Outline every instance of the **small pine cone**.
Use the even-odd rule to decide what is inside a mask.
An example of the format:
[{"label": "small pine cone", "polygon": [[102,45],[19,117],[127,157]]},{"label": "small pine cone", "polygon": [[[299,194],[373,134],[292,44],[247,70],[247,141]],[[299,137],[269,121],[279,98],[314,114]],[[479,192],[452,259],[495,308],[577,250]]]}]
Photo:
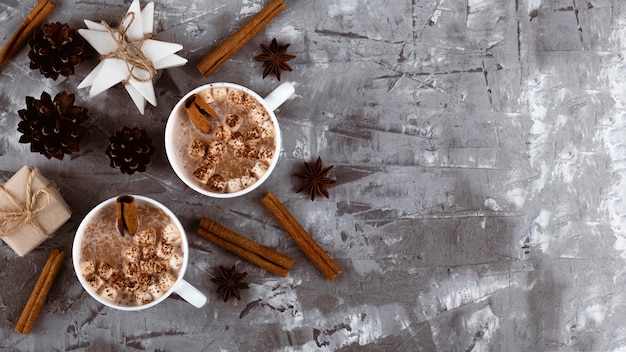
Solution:
[{"label": "small pine cone", "polygon": [[84,49],[84,39],[79,35],[75,29],[70,28],[67,23],[54,22],[46,24],[39,30],[35,32],[29,43],[31,49],[28,54],[31,69],[39,69],[40,73],[49,78],[56,80],[59,74],[68,77],[74,73],[74,67],[78,65],[86,59],[86,52]]},{"label": "small pine cone", "polygon": [[105,153],[110,159],[110,166],[114,168],[119,168],[123,174],[131,175],[135,172],[144,172],[151,163],[151,156],[155,150],[151,143],[151,139],[147,135],[146,131],[137,127],[133,128],[123,127],[122,131],[118,131],[108,139],[110,143]]},{"label": "small pine cone", "polygon": [[26,97],[26,109],[19,110],[18,113],[22,121],[19,122],[17,130],[23,134],[20,138],[19,143],[31,143],[31,152],[37,152],[44,155],[49,159],[53,157],[62,160],[65,154],[71,154],[79,151],[79,143],[90,134],[87,128],[80,126],[88,117],[86,108],[74,106],[75,98],[74,94],[68,94],[64,91],[55,96],[54,102],[48,93],[42,92],[40,101],[30,96]]}]

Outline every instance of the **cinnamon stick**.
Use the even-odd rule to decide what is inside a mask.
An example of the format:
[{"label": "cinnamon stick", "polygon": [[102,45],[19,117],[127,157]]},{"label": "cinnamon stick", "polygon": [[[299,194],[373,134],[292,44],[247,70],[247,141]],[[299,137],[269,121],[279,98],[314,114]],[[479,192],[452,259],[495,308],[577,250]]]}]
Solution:
[{"label": "cinnamon stick", "polygon": [[[200,110],[202,108],[198,102],[199,101],[205,102],[202,98],[194,94],[188,98],[185,102],[183,107],[194,126],[204,134],[208,134],[212,130],[212,126],[208,120]],[[215,112],[209,107],[208,108],[213,112],[213,116],[217,116]],[[214,117],[215,119],[219,121],[219,117]],[[205,105],[209,105],[205,103]]]},{"label": "cinnamon stick", "polygon": [[282,0],[272,0],[270,3],[254,16],[216,49],[198,63],[197,68],[204,77],[208,77],[222,64],[238,51],[279,14],[287,8]]},{"label": "cinnamon stick", "polygon": [[45,265],[26,304],[19,318],[14,331],[24,334],[29,334],[44,304],[48,294],[65,257],[66,252],[58,249],[53,249],[47,260]]},{"label": "cinnamon stick", "polygon": [[195,99],[194,102],[200,110],[204,111],[204,112],[212,117],[217,121],[219,122],[219,117],[215,111],[213,109],[202,97],[198,95],[194,95]]},{"label": "cinnamon stick", "polygon": [[133,196],[126,195],[121,195],[116,200],[116,205],[117,227],[119,233],[123,237],[126,230],[133,237],[137,231],[138,227],[138,216],[136,208],[136,202]]},{"label": "cinnamon stick", "polygon": [[319,270],[330,280],[334,280],[336,276],[340,274],[341,270],[328,255],[300,224],[271,191],[268,194],[261,199],[261,202],[274,217],[284,229]]},{"label": "cinnamon stick", "polygon": [[43,22],[56,6],[51,0],[40,0],[39,2],[20,25],[4,46],[0,51],[0,67],[7,63],[13,55],[19,51],[25,42],[32,37],[34,32]]},{"label": "cinnamon stick", "polygon": [[291,268],[293,263],[292,259],[270,248],[242,236],[224,227],[211,219],[204,217],[201,220],[196,232],[201,236],[222,248],[227,250],[247,260],[260,267],[280,276],[285,277]]}]

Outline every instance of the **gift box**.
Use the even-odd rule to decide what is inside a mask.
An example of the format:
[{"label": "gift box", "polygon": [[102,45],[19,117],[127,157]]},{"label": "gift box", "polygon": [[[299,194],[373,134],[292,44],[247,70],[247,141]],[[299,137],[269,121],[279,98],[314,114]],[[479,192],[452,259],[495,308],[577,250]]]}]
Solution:
[{"label": "gift box", "polygon": [[39,173],[38,169],[28,166],[24,166],[7,181],[4,186],[0,186],[0,238],[15,251],[18,255],[23,256],[31,251],[47,239],[53,237],[55,233],[71,216],[71,209],[62,197],[55,184]]}]

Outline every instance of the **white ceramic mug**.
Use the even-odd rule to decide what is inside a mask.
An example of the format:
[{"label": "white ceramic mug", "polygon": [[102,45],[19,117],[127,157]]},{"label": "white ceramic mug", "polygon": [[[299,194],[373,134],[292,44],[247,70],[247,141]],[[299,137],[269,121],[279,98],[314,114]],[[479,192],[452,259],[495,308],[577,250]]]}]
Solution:
[{"label": "white ceramic mug", "polygon": [[[277,163],[282,141],[277,119],[274,111],[295,93],[295,89],[292,83],[285,82],[272,91],[267,97],[263,98],[250,89],[234,83],[219,82],[203,85],[187,93],[174,107],[167,121],[165,132],[165,146],[168,159],[177,176],[188,186],[198,192],[205,195],[218,198],[231,198],[243,195],[252,191],[262,184],[270,175]],[[189,137],[181,132],[183,126],[191,124],[183,106],[189,97],[209,89],[221,87],[241,90],[256,99],[268,113],[275,129],[275,149],[273,157],[266,172],[253,184],[238,191],[227,193],[212,192],[192,176],[192,166],[184,164],[184,155],[187,151],[190,142]]]},{"label": "white ceramic mug", "polygon": [[[200,308],[206,304],[207,297],[197,289],[183,279],[188,264],[189,252],[188,240],[184,228],[176,216],[166,207],[162,204],[152,199],[142,196],[132,195],[136,200],[145,202],[160,209],[167,215],[178,230],[181,236],[181,246],[183,253],[183,262],[180,268],[175,282],[170,289],[161,296],[148,303],[134,306],[120,305],[106,300],[90,287],[82,273],[80,268],[82,240],[83,240],[86,228],[96,215],[105,207],[111,207],[115,208],[116,197],[104,201],[90,211],[82,221],[78,228],[73,242],[72,255],[75,272],[83,288],[95,299],[99,302],[105,305],[119,310],[132,311],[144,309],[154,306],[163,301],[173,293],[175,293],[194,306]],[[112,224],[114,228],[116,224]]]}]

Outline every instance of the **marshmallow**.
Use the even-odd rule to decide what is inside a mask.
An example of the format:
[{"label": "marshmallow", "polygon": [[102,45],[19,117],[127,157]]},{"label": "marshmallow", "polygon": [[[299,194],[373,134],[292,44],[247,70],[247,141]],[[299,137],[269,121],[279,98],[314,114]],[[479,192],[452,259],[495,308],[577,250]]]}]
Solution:
[{"label": "marshmallow", "polygon": [[154,247],[152,246],[148,247],[143,247],[142,249],[142,253],[141,260],[148,260],[154,258],[156,255],[156,251]]},{"label": "marshmallow", "polygon": [[197,94],[200,95],[209,105],[209,103],[213,103],[215,100],[212,94],[211,95],[211,90],[208,89],[203,91]]},{"label": "marshmallow", "polygon": [[84,260],[80,262],[79,266],[83,276],[87,277],[95,272],[95,265],[93,260],[89,259],[90,260]]},{"label": "marshmallow", "polygon": [[222,124],[217,127],[217,128],[214,135],[215,138],[224,142],[224,143],[228,143],[230,140],[232,135],[232,131],[230,127],[226,124]]},{"label": "marshmallow", "polygon": [[248,187],[255,183],[257,180],[257,178],[251,175],[246,175],[241,177],[241,183],[242,183],[244,187]]},{"label": "marshmallow", "polygon": [[125,288],[126,284],[126,281],[124,276],[118,273],[114,273],[108,281],[111,287],[112,287],[119,291]]},{"label": "marshmallow", "polygon": [[96,275],[94,275],[87,278],[86,279],[87,284],[97,293],[102,287],[105,283],[103,279]]},{"label": "marshmallow", "polygon": [[124,248],[122,255],[124,259],[125,260],[129,262],[134,263],[138,262],[141,256],[141,248],[135,245],[131,245],[131,246]]},{"label": "marshmallow", "polygon": [[261,138],[274,138],[275,134],[275,130],[272,121],[267,120],[269,121],[265,121],[261,122],[259,126],[261,134]]},{"label": "marshmallow", "polygon": [[235,131],[241,126],[243,119],[239,116],[235,114],[231,113],[227,114],[224,120],[225,125],[229,127],[231,131]]},{"label": "marshmallow", "polygon": [[156,240],[156,230],[152,228],[148,229],[147,229],[137,232],[134,237],[135,243],[143,247],[149,247],[154,245]]},{"label": "marshmallow", "polygon": [[210,177],[214,174],[215,168],[217,162],[215,158],[209,156],[202,159],[202,160],[193,173],[194,178],[203,183],[207,183]]},{"label": "marshmallow", "polygon": [[242,156],[250,160],[255,160],[259,158],[259,150],[256,145],[250,144],[246,144],[245,148],[241,156]]},{"label": "marshmallow", "polygon": [[163,228],[162,233],[162,239],[169,243],[173,243],[177,242],[182,239],[178,228],[174,224],[170,223]]},{"label": "marshmallow", "polygon": [[100,296],[107,300],[111,302],[115,301],[118,295],[118,291],[110,285],[105,285],[100,295]]},{"label": "marshmallow", "polygon": [[267,165],[265,163],[258,161],[257,161],[254,166],[252,170],[252,173],[258,178],[262,177],[267,171],[268,169]]},{"label": "marshmallow", "polygon": [[138,289],[140,288],[139,284],[137,280],[133,278],[134,279],[131,279],[127,280],[125,289],[126,289],[127,292],[132,293]]},{"label": "marshmallow", "polygon": [[227,183],[223,176],[217,174],[210,177],[207,183],[209,187],[212,191],[218,192],[222,192],[226,191]]},{"label": "marshmallow", "polygon": [[98,268],[98,275],[101,277],[105,280],[109,280],[113,275],[117,273],[117,270],[106,262],[101,262]]},{"label": "marshmallow", "polygon": [[229,193],[236,192],[244,188],[243,187],[243,186],[240,179],[239,178],[236,178],[228,180],[227,185],[227,192]]},{"label": "marshmallow", "polygon": [[273,158],[274,154],[274,150],[270,148],[266,147],[261,147],[258,154],[259,159],[263,160],[264,161],[269,164],[270,164]]},{"label": "marshmallow", "polygon": [[155,265],[154,260],[141,260],[139,263],[139,268],[141,273],[146,274],[152,274],[154,273]]},{"label": "marshmallow", "polygon": [[226,144],[222,141],[220,140],[214,139],[210,141],[209,141],[208,145],[207,154],[210,156],[218,157],[224,154],[226,148]]},{"label": "marshmallow", "polygon": [[235,150],[240,151],[244,150],[245,146],[245,138],[241,133],[237,132],[234,132],[231,139],[228,144],[228,145]]},{"label": "marshmallow", "polygon": [[145,273],[141,273],[137,279],[137,281],[140,287],[146,287],[154,283],[154,281],[151,275]]},{"label": "marshmallow", "polygon": [[254,123],[259,124],[265,121],[271,120],[270,119],[270,117],[266,110],[261,106],[257,106],[249,110],[248,115],[249,117]]},{"label": "marshmallow", "polygon": [[175,277],[170,273],[168,272],[164,272],[166,273],[161,274],[158,279],[158,284],[160,288],[166,291],[170,289],[174,284],[176,281]]},{"label": "marshmallow", "polygon": [[184,260],[183,261],[183,256],[178,253],[174,253],[168,262],[170,268],[177,270],[181,268],[183,264]]},{"label": "marshmallow", "polygon": [[228,89],[226,88],[211,88],[207,95],[207,102],[218,101],[226,100],[227,98],[228,93]]},{"label": "marshmallow", "polygon": [[169,259],[172,255],[174,250],[174,246],[170,243],[162,239],[163,240],[158,243],[156,253],[158,257],[165,259]]},{"label": "marshmallow", "polygon": [[155,260],[154,263],[154,272],[155,274],[159,274],[167,271],[167,259],[163,259],[159,258],[159,260]]},{"label": "marshmallow", "polygon": [[147,290],[143,289],[138,289],[133,293],[133,297],[135,302],[137,305],[141,305],[149,303],[153,300],[152,296]]},{"label": "marshmallow", "polygon": [[139,265],[137,262],[124,262],[123,269],[125,276],[130,278],[134,278],[138,276],[140,272]]},{"label": "marshmallow", "polygon": [[229,89],[228,92],[228,100],[233,103],[236,104],[240,105],[244,103],[246,99],[246,95],[243,91],[236,89]]},{"label": "marshmallow", "polygon": [[158,285],[154,284],[149,286],[147,291],[148,291],[154,299],[158,298],[164,295],[165,293],[165,291],[161,289]]},{"label": "marshmallow", "polygon": [[202,139],[196,138],[190,144],[188,152],[191,157],[203,157],[206,153],[208,146],[207,142],[206,141]]},{"label": "marshmallow", "polygon": [[252,127],[252,128],[246,131],[246,140],[249,142],[253,142],[258,141],[261,137],[261,129],[258,127]]}]

